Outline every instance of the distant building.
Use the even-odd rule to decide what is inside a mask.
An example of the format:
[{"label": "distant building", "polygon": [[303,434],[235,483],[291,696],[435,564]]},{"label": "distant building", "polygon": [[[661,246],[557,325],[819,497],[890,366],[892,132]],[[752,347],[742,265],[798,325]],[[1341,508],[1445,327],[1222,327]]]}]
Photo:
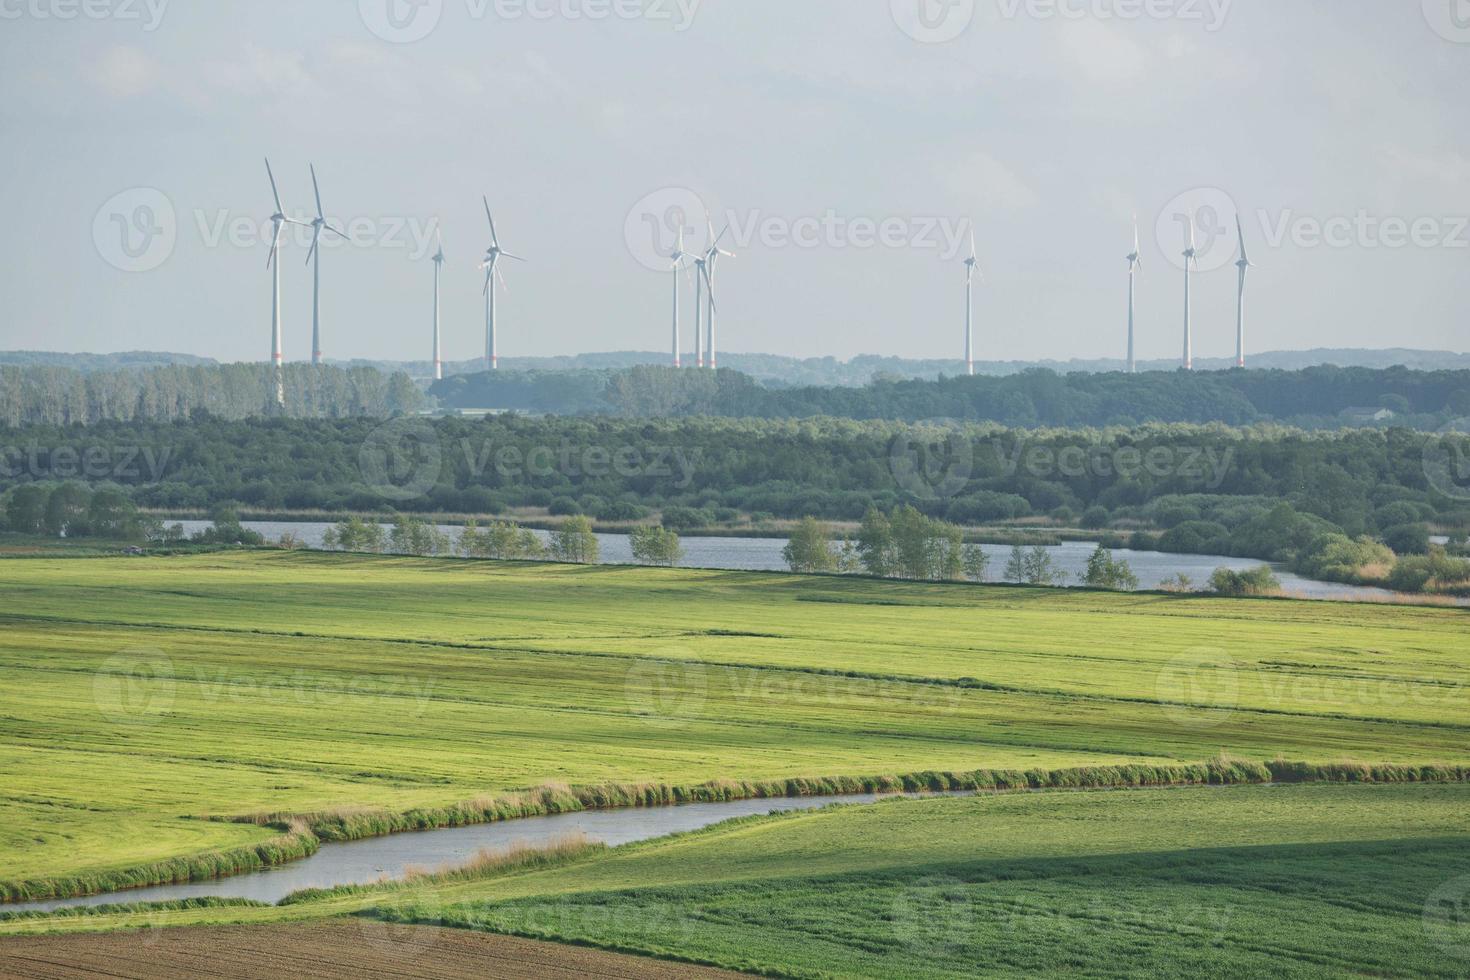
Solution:
[{"label": "distant building", "polygon": [[1361,422],[1381,422],[1391,420],[1396,417],[1396,412],[1386,408],[1379,408],[1363,407],[1345,409],[1339,414],[1344,418],[1350,421]]}]

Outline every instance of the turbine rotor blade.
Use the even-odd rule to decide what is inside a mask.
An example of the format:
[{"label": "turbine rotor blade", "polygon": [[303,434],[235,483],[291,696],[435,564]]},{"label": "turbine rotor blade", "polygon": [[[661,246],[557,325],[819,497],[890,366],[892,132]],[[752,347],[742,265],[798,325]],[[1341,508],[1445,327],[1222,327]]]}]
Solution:
[{"label": "turbine rotor blade", "polygon": [[482,199],[492,235],[492,243],[494,247],[499,248],[498,234],[488,201],[488,197],[482,196]]},{"label": "turbine rotor blade", "polygon": [[715,292],[712,279],[707,265],[701,265],[699,269],[707,288],[710,306],[713,311],[718,309],[715,297]]},{"label": "turbine rotor blade", "polygon": [[503,257],[512,259],[518,261],[525,262],[529,261],[521,256],[503,251],[499,253]]},{"label": "turbine rotor blade", "polygon": [[319,190],[319,186],[314,168],[314,164],[309,164],[313,185],[314,194],[317,206],[318,217],[324,219],[324,214]]},{"label": "turbine rotor blade", "polygon": [[284,209],[281,203],[276,182],[267,157],[265,163],[272,189],[274,199],[276,206],[276,213],[284,213]]},{"label": "turbine rotor blade", "polygon": [[499,281],[502,287],[506,292],[510,291],[502,270],[500,270],[497,265],[493,270],[496,277]]},{"label": "turbine rotor blade", "polygon": [[310,265],[311,261],[317,250],[319,241],[321,236],[321,231],[319,227],[315,232],[307,255],[305,264]]},{"label": "turbine rotor blade", "polygon": [[332,232],[345,240],[348,238],[347,234],[328,224],[324,224],[323,227],[327,230]]}]

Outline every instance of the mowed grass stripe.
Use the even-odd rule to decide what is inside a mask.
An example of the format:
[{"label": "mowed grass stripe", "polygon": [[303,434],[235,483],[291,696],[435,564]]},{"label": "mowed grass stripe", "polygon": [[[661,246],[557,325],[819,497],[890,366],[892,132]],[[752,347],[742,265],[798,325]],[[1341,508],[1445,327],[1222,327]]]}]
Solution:
[{"label": "mowed grass stripe", "polygon": [[[481,563],[348,559],[361,591],[327,631],[306,630],[289,596],[257,582],[258,572],[241,576],[241,588],[267,590],[272,600],[248,605],[277,608],[278,614],[235,624],[245,629],[288,618],[290,628],[336,635],[372,636],[382,630],[343,630],[343,623],[369,625],[387,603],[398,609],[396,638],[500,643],[537,632],[517,628],[521,611],[549,606],[564,635],[554,640],[512,640],[525,648],[645,654],[652,624],[666,624],[687,658],[747,662],[769,666],[840,668],[867,673],[945,679],[971,677],[1008,688],[1133,697],[1154,695],[1159,675],[1181,659],[1199,661],[1202,680],[1212,684],[1220,670],[1236,675],[1236,706],[1453,722],[1470,720],[1470,700],[1457,695],[1470,676],[1460,652],[1466,621],[1462,610],[1056,593],[1000,588],[926,586],[730,573],[668,572],[640,569],[573,569],[570,577],[552,566],[498,566]],[[915,609],[878,606],[838,608],[791,599],[856,589],[937,590],[947,601]],[[784,640],[700,635],[710,630],[739,631],[772,622],[772,603],[777,603]],[[325,556],[270,556],[315,587]],[[684,601],[666,601],[669,574],[690,576]],[[617,615],[626,640],[609,640],[608,615]],[[434,569],[431,591],[415,580],[426,565]],[[239,556],[208,556],[224,570],[232,570]],[[363,598],[383,600],[359,621]],[[1311,663],[1315,669],[1281,668],[1281,662]],[[581,640],[589,625],[597,626],[597,639]],[[1068,659],[1085,652],[1088,667]]]}]

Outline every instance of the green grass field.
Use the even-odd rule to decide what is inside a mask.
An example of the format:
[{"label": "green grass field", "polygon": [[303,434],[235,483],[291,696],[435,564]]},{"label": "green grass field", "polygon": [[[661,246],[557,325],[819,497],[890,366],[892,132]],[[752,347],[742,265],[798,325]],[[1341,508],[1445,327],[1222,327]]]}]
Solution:
[{"label": "green grass field", "polygon": [[410,937],[395,924],[438,924],[557,940],[784,976],[1074,975],[1079,976],[1463,976],[1470,967],[1470,924],[1462,914],[1470,889],[1470,785],[1301,785],[1040,793],[934,800],[903,800],[728,822],[696,833],[626,846],[552,868],[496,874],[481,880],[371,889],[279,906],[118,912],[59,919],[0,922],[0,934],[235,923],[269,926],[324,917],[357,916],[364,945],[410,952]]},{"label": "green grass field", "polygon": [[[1470,764],[1468,621],[1464,610],[892,583],[778,575],[237,552],[174,558],[0,560],[0,772],[0,882],[104,879],[144,865],[270,842],[279,829],[206,817],[422,809],[542,784],[658,783],[685,786],[711,781],[1196,762],[1223,754],[1258,761]],[[841,859],[811,858],[808,838],[793,839],[790,864],[754,866],[744,878],[732,856],[683,850],[720,834],[578,862],[577,892],[593,895],[630,886],[672,888],[709,914],[681,947],[631,912],[612,917],[653,938],[641,948],[731,964],[723,949],[762,942],[772,917],[810,907],[814,933],[852,906],[849,972],[891,967],[891,942],[863,943],[894,884],[865,878],[896,859],[899,878],[943,868],[965,903],[1098,901],[1102,921],[1131,905],[1124,878],[1144,889],[1137,902],[1169,903],[1169,854],[1198,848],[1287,847],[1306,887],[1350,888],[1356,866],[1380,868],[1427,839],[1440,867],[1458,868],[1464,792],[1459,786],[1351,786],[1070,793],[902,804],[771,821],[763,849],[792,828],[825,827],[847,840],[870,812],[899,823],[831,847]],[[1002,900],[989,885],[1004,862],[1103,858],[1110,870],[1055,876]],[[256,920],[363,908],[359,901],[311,908],[178,912],[177,921]],[[1053,819],[1058,850],[1020,849],[1029,821]],[[1307,803],[1232,837],[1231,819],[1300,799]],[[769,891],[772,876],[807,879],[783,906]],[[1222,883],[1244,874],[1256,857],[1220,855]],[[1026,919],[1006,969],[1028,970]],[[490,926],[516,931],[516,910],[497,905]],[[619,863],[665,853],[657,875]],[[1008,937],[951,942],[963,957]],[[1240,915],[1277,920],[1281,896]],[[489,914],[472,885],[458,914]],[[493,900],[542,901],[537,890],[504,894],[497,880]],[[1190,837],[1168,831],[1188,800]],[[609,932],[568,938],[637,947]],[[852,902],[801,902],[828,890]],[[1242,800],[1234,817],[1211,808]],[[1055,929],[1084,927],[1056,915]]]}]

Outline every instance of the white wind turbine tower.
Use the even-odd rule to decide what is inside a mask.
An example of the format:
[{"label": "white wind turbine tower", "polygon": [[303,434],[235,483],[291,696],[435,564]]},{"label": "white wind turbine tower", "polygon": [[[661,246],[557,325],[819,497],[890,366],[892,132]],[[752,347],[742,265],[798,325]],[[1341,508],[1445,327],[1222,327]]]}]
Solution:
[{"label": "white wind turbine tower", "polygon": [[[727,254],[718,249],[717,242],[711,231],[711,248],[694,259],[696,290],[696,322],[695,326],[696,354],[700,369],[704,366],[700,351],[700,315],[705,303],[705,291],[707,287],[709,321],[711,326],[710,343],[710,367],[714,369],[713,328],[714,315],[717,309],[712,275],[715,257],[721,254]],[[676,352],[678,350],[676,333]]]},{"label": "white wind turbine tower", "polygon": [[976,252],[973,229],[970,234],[971,253],[965,262],[967,270],[965,331],[965,357],[968,376],[974,377],[973,314],[973,283],[978,270],[978,260]]},{"label": "white wind turbine tower", "polygon": [[1135,279],[1137,271],[1141,268],[1141,257],[1136,216],[1135,214],[1133,233],[1134,233],[1133,250],[1127,257],[1128,265],[1128,327],[1127,350],[1127,372],[1131,374],[1136,373],[1135,340]]},{"label": "white wind turbine tower", "polygon": [[703,256],[705,279],[710,291],[710,298],[708,310],[708,336],[707,351],[710,370],[716,370],[715,321],[716,311],[713,296],[713,284],[719,258],[724,257],[734,258],[736,254],[720,247],[720,243],[731,229],[728,224],[718,237],[713,234],[713,225],[706,216],[710,245]]},{"label": "white wind turbine tower", "polygon": [[526,260],[501,248],[487,196],[483,200],[492,236],[492,245],[487,249],[485,261],[481,265],[486,274],[484,290],[486,315],[486,366],[488,370],[498,370],[498,350],[495,320],[496,304],[495,279],[499,279],[500,284],[508,289],[503,274],[498,268],[498,261],[503,257],[522,262]]},{"label": "white wind turbine tower", "polygon": [[1236,264],[1239,271],[1236,347],[1236,368],[1245,368],[1244,337],[1244,300],[1248,269],[1254,267],[1248,258],[1241,220],[1237,213],[1236,219],[1239,239],[1240,257]]},{"label": "white wind turbine tower", "polygon": [[442,247],[442,237],[436,232],[438,248],[432,259],[434,266],[433,336],[433,376],[435,381],[443,379],[441,337],[440,296],[441,271],[445,258]]},{"label": "white wind turbine tower", "polygon": [[310,249],[306,261],[313,266],[313,321],[312,364],[319,366],[322,362],[322,352],[320,328],[320,240],[323,230],[330,231],[345,240],[347,237],[345,233],[328,224],[324,215],[317,177],[313,165],[309,165],[310,167],[317,210],[317,216],[311,223],[313,234]]},{"label": "white wind turbine tower", "polygon": [[1188,236],[1187,247],[1183,253],[1185,277],[1184,306],[1184,316],[1183,365],[1185,371],[1193,371],[1192,346],[1191,300],[1191,264],[1198,269],[1197,251],[1194,228],[1194,214],[1188,215]]},{"label": "white wind turbine tower", "polygon": [[267,157],[265,163],[272,190],[276,210],[271,217],[272,227],[272,241],[267,264],[272,273],[272,335],[271,360],[274,371],[277,408],[284,407],[283,355],[280,278],[280,265],[277,254],[280,246],[282,227],[287,224],[306,224],[286,216],[269,162]]},{"label": "white wind turbine tower", "polygon": [[679,277],[681,272],[688,274],[687,261],[695,258],[692,254],[684,251],[684,236],[682,225],[679,230],[677,244],[670,256],[673,285],[672,324],[672,342],[673,364],[675,368],[681,367],[681,350],[679,292]]},{"label": "white wind turbine tower", "polygon": [[703,286],[708,277],[708,259],[703,255],[699,255],[694,260],[695,271],[694,275],[696,290],[695,316],[694,333],[696,367],[700,370],[704,369],[703,337],[703,315],[704,307]]}]

